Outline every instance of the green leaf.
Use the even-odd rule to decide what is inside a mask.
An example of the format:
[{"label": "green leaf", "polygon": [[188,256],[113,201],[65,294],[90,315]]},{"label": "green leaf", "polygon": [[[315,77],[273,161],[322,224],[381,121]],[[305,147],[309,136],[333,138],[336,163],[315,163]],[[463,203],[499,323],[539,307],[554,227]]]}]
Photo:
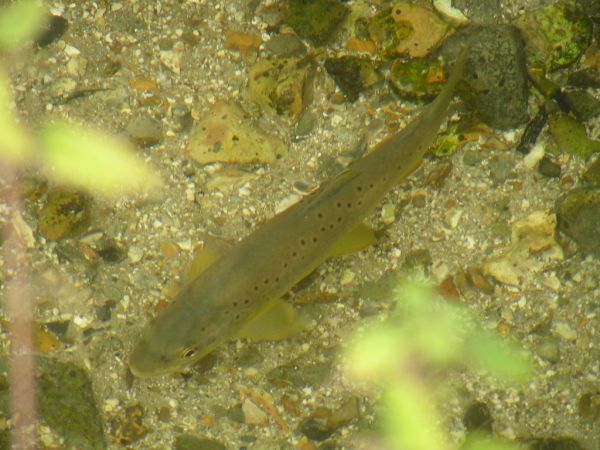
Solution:
[{"label": "green leaf", "polygon": [[131,148],[126,142],[96,130],[62,122],[46,126],[41,132],[42,152],[41,157],[42,167],[48,177],[62,183],[68,183],[87,190],[92,193],[109,197],[120,197],[125,194],[146,193],[151,195],[158,194],[162,184],[160,179]]},{"label": "green leaf", "polygon": [[400,379],[386,390],[383,397],[384,409],[383,418],[383,428],[392,448],[416,450],[430,450],[448,448],[444,443],[444,436],[439,425],[440,421],[436,409],[436,403],[430,387],[419,384],[413,379]]},{"label": "green leaf", "polygon": [[15,47],[27,40],[34,37],[43,27],[47,14],[41,3],[37,0],[23,0],[11,4],[0,11],[0,49],[5,49]]},{"label": "green leaf", "polygon": [[0,155],[14,162],[23,163],[31,154],[32,145],[27,133],[22,129],[16,121],[11,109],[11,98],[9,90],[9,84],[3,72],[0,70],[0,130],[2,130],[0,141]]}]

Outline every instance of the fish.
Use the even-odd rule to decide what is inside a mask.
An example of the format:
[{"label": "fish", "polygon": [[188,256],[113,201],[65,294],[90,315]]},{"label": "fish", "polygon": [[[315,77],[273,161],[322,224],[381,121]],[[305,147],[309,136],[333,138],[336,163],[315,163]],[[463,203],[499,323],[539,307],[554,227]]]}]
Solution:
[{"label": "fish", "polygon": [[269,328],[278,323],[285,323],[293,314],[292,307],[280,298],[330,257],[343,252],[345,241],[364,241],[364,220],[391,189],[419,166],[426,151],[434,141],[447,113],[448,106],[464,70],[468,46],[458,56],[451,74],[440,94],[419,113],[406,127],[382,140],[365,156],[351,163],[342,171],[296,203],[261,225],[220,256],[215,255],[214,262],[184,285],[174,301],[147,325],[130,355],[128,363],[131,373],[137,377],[153,377],[179,371],[196,362],[229,340],[239,337],[269,338]]}]

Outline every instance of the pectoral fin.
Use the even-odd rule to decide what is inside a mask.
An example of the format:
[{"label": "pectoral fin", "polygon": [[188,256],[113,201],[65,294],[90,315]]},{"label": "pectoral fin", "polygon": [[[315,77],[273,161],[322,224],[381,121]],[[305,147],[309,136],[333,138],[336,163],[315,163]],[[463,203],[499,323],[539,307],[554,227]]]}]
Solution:
[{"label": "pectoral fin", "polygon": [[363,223],[360,224],[339,238],[333,245],[330,250],[330,255],[331,257],[344,255],[360,251],[374,243],[376,239],[374,230]]},{"label": "pectoral fin", "polygon": [[197,250],[194,256],[187,275],[188,280],[192,280],[202,273],[209,267],[221,256],[222,252],[212,247],[204,247],[198,250]]},{"label": "pectoral fin", "polygon": [[270,302],[267,308],[247,323],[236,333],[240,337],[255,341],[268,340],[279,340],[289,338],[295,336],[304,329],[306,325],[294,307],[281,299]]}]

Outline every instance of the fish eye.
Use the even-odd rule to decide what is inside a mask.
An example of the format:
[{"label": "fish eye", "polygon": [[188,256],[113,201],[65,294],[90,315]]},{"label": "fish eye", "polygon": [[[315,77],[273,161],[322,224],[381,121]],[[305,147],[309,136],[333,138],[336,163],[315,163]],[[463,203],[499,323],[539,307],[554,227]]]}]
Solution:
[{"label": "fish eye", "polygon": [[189,359],[193,357],[195,355],[196,351],[196,347],[192,346],[184,349],[181,353],[181,358],[184,359]]}]

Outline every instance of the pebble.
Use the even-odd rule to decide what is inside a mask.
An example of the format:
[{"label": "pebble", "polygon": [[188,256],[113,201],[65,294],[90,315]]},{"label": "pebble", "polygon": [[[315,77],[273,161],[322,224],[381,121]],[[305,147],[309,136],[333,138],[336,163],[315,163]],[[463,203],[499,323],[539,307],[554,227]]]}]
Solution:
[{"label": "pebble", "polygon": [[556,321],[553,324],[553,331],[560,337],[566,340],[573,341],[577,340],[577,331],[571,327],[568,323],[564,322]]},{"label": "pebble", "polygon": [[551,363],[557,363],[560,359],[560,351],[559,344],[556,338],[552,337],[544,337],[535,345],[534,349],[537,355],[541,358]]},{"label": "pebble", "polygon": [[162,139],[163,135],[162,125],[158,120],[146,115],[143,115],[132,118],[126,127],[126,131],[130,138],[135,144],[143,147],[155,145]]}]

